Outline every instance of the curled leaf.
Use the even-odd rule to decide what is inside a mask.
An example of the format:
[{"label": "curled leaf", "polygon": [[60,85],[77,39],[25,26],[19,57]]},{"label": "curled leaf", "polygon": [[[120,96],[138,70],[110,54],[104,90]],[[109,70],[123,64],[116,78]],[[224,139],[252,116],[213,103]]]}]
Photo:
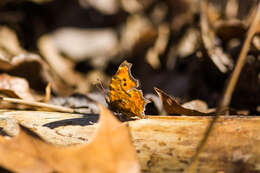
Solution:
[{"label": "curled leaf", "polygon": [[209,113],[204,113],[196,110],[190,109],[188,109],[184,107],[179,104],[170,96],[161,90],[157,88],[154,88],[154,89],[158,95],[163,105],[163,107],[167,114],[172,115],[180,115],[197,116],[202,116],[209,115]]}]

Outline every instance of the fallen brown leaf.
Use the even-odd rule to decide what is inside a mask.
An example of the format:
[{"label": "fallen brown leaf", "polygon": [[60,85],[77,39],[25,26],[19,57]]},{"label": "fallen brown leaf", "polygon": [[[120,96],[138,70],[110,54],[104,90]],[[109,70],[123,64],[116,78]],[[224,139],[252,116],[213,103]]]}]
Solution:
[{"label": "fallen brown leaf", "polygon": [[207,103],[201,100],[191,100],[193,101],[186,102],[181,105],[183,107],[187,109],[191,109],[206,113],[206,112],[210,112],[209,111]]},{"label": "fallen brown leaf", "polygon": [[149,49],[146,55],[146,59],[147,63],[148,63],[153,67],[151,68],[157,69],[161,67],[160,61],[159,58],[160,55],[163,54],[167,46],[169,39],[170,28],[169,27],[167,23],[162,23],[164,24],[159,25],[158,30],[158,37],[157,37],[153,47],[149,48]]},{"label": "fallen brown leaf", "polygon": [[201,116],[210,115],[210,113],[206,113],[191,109],[188,109],[184,107],[179,104],[170,96],[161,90],[157,88],[154,88],[154,89],[158,95],[163,105],[163,107],[167,114],[172,115],[182,115],[197,116]]},{"label": "fallen brown leaf", "polygon": [[63,172],[75,172],[79,173],[84,172],[91,172],[95,173],[100,172],[127,172],[131,173],[136,172],[140,172],[140,167],[136,157],[136,153],[131,141],[130,134],[127,127],[116,119],[111,112],[102,106],[99,106],[101,111],[100,116],[100,120],[97,132],[94,138],[88,144],[69,147],[60,147],[54,146],[43,141],[29,130],[23,127],[22,127],[18,136],[10,140],[8,140],[0,136],[0,166],[16,172],[48,172],[52,171]]},{"label": "fallen brown leaf", "polygon": [[11,97],[19,98],[27,100],[34,101],[35,100],[33,95],[31,94],[29,85],[26,79],[21,78],[8,75],[9,74],[0,74],[0,92],[5,94]]},{"label": "fallen brown leaf", "polygon": [[200,14],[200,23],[202,36],[202,40],[203,44],[206,49],[209,56],[218,69],[223,73],[225,73],[231,69],[233,68],[233,62],[229,55],[230,54],[225,53],[223,49],[223,48],[216,44],[217,37],[216,34],[211,26],[210,27],[209,17],[207,14],[207,10],[208,12],[210,6],[208,4],[206,1],[201,1]]},{"label": "fallen brown leaf", "polygon": [[54,41],[52,37],[48,35],[44,35],[39,39],[38,44],[39,49],[41,53],[50,66],[57,75],[64,81],[65,81],[65,85],[69,85],[67,87],[71,89],[70,87],[75,86],[76,86],[78,91],[83,93],[87,91],[89,89],[85,83],[85,77],[79,73],[75,72],[73,68],[75,64],[71,61],[69,59],[65,59],[59,52],[57,48],[54,43]]},{"label": "fallen brown leaf", "polygon": [[31,88],[38,90],[43,91],[47,83],[52,83],[52,87],[54,92],[63,95],[65,95],[70,92],[68,88],[66,88],[59,78],[52,73],[51,70],[46,62],[42,60],[40,56],[36,54],[28,52],[21,47],[17,36],[15,32],[7,27],[0,27],[0,71],[13,75],[26,78],[30,84]]},{"label": "fallen brown leaf", "polygon": [[82,3],[83,5],[84,3],[86,7],[87,6],[89,5],[96,9],[102,13],[109,15],[110,13],[110,15],[115,14],[119,11],[119,6],[120,6],[117,0],[103,0],[99,1],[93,0],[83,0]]},{"label": "fallen brown leaf", "polygon": [[49,145],[40,140],[42,139],[35,136],[33,136],[31,132],[27,129],[21,126],[19,135],[10,140],[9,140],[4,137],[0,136],[0,154],[1,152],[0,161],[0,167],[3,167],[8,170],[15,172],[25,173],[32,172],[37,172],[42,173],[49,172],[53,171],[53,168],[45,162],[41,155],[40,155],[39,151],[42,145]]},{"label": "fallen brown leaf", "polygon": [[55,83],[53,84],[58,83],[52,79],[48,66],[37,54],[26,53],[24,54],[18,54],[14,56],[7,58],[8,56],[4,57],[0,57],[0,70],[3,72],[13,75],[25,78],[27,79],[33,89],[42,90],[44,90],[45,86],[46,86],[47,82],[51,82]]},{"label": "fallen brown leaf", "polygon": [[142,15],[134,15],[129,17],[128,16],[125,27],[123,27],[121,34],[120,44],[120,48],[123,51],[130,53],[131,52],[136,50],[134,49],[142,49],[143,47],[147,47],[152,46],[153,43],[156,38],[157,32],[156,30],[148,19]]},{"label": "fallen brown leaf", "polygon": [[92,59],[92,60],[101,58],[103,62],[107,61],[113,56],[117,53],[119,44],[117,36],[115,31],[111,29],[81,29],[70,27],[64,27],[58,29],[53,32],[50,36],[53,40],[55,47],[61,52],[62,52],[75,62],[79,62],[88,59]]},{"label": "fallen brown leaf", "polygon": [[[4,55],[10,54],[8,55],[13,56],[19,54],[26,53],[26,51],[21,47],[17,37],[15,33],[16,32],[12,30],[7,27],[3,26],[1,26],[0,29],[0,47],[0,53],[1,55],[6,54]],[[10,57],[6,57],[4,58],[8,58]],[[2,60],[2,57],[1,58]]]}]

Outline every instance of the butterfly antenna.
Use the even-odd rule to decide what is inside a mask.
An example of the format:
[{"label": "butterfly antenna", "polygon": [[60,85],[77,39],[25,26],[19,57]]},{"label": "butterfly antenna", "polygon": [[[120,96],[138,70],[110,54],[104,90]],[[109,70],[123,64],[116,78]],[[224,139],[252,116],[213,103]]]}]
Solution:
[{"label": "butterfly antenna", "polygon": [[105,95],[106,95],[106,91],[103,85],[101,80],[98,78],[97,81],[99,82],[94,85],[99,89],[97,90],[99,90]]}]

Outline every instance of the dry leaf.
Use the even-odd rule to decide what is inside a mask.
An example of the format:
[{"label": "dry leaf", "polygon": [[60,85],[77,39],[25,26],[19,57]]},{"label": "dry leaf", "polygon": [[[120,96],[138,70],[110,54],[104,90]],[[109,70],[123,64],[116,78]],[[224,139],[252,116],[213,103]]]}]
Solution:
[{"label": "dry leaf", "polygon": [[85,77],[80,74],[74,71],[74,66],[73,62],[69,61],[69,60],[64,58],[59,52],[55,45],[54,41],[51,36],[47,35],[44,35],[39,39],[38,44],[39,49],[41,53],[46,60],[50,65],[57,75],[67,83],[65,84],[69,84],[68,89],[70,85],[71,86],[76,86],[78,90],[82,92],[83,93],[87,91],[88,89],[86,84],[85,83]]},{"label": "dry leaf", "polygon": [[69,27],[65,27],[56,30],[51,36],[53,40],[56,47],[62,52],[63,52],[76,62],[84,60],[88,58],[95,57],[94,60],[97,57],[103,57],[103,60],[116,54],[118,45],[118,41],[116,33],[113,29],[80,29]]},{"label": "dry leaf", "polygon": [[188,29],[183,38],[182,38],[177,46],[176,51],[177,51],[177,55],[181,57],[185,57],[189,56],[193,53],[197,51],[196,50],[199,46],[201,42],[200,38],[200,34],[198,30],[194,28],[189,28],[191,29]]},{"label": "dry leaf", "polygon": [[217,38],[215,33],[213,29],[210,25],[209,20],[209,16],[207,16],[208,7],[209,7],[206,1],[201,1],[201,9],[200,13],[201,17],[200,22],[202,37],[202,39],[204,46],[206,49],[211,59],[219,70],[223,73],[225,73],[233,68],[233,64],[232,59],[228,56],[230,55],[226,54],[220,46],[216,44],[217,42]]},{"label": "dry leaf", "polygon": [[18,136],[10,140],[8,140],[0,136],[0,152],[2,157],[0,157],[0,166],[12,171],[19,172],[75,172],[79,173],[84,172],[91,172],[95,173],[102,172],[110,173],[119,172],[130,172],[128,173],[140,172],[140,167],[136,157],[135,149],[132,144],[129,132],[127,127],[116,119],[111,112],[102,106],[99,106],[101,113],[97,132],[93,139],[87,144],[69,147],[58,147],[45,143],[38,137],[27,129],[22,127]]},{"label": "dry leaf", "polygon": [[[3,54],[10,54],[12,56],[19,54],[26,53],[26,52],[20,45],[17,37],[14,31],[10,29],[7,27],[1,26],[0,29],[0,54],[1,56],[3,52],[7,52]],[[9,58],[8,56],[7,58]],[[2,57],[1,58],[2,60]]]},{"label": "dry leaf", "polygon": [[[100,116],[100,121],[97,134],[94,138],[88,145],[84,146],[75,147],[70,149],[69,148],[61,150],[55,154],[56,153],[50,153],[52,158],[52,163],[58,171],[65,172],[117,172],[128,172],[130,173],[139,172],[140,167],[137,160],[134,147],[131,142],[130,134],[126,126],[122,124],[115,118],[111,112],[104,107],[100,106],[101,112]],[[78,163],[80,159],[82,163]]]},{"label": "dry leaf", "polygon": [[[255,48],[259,51],[260,51],[260,34],[256,35],[254,37],[253,39],[252,42]],[[260,28],[260,27],[259,27]],[[259,29],[260,30],[260,29]]]},{"label": "dry leaf", "polygon": [[53,84],[54,88],[53,88],[55,92],[59,91],[60,87],[58,87],[58,81],[53,79],[48,66],[38,55],[29,53],[25,53],[27,54],[21,54],[14,56],[9,59],[2,57],[0,57],[0,70],[9,74],[21,77],[26,78],[30,84],[30,87],[36,90],[44,91],[44,89],[48,82],[50,82]]},{"label": "dry leaf", "polygon": [[158,94],[163,105],[163,107],[167,114],[172,115],[180,115],[197,116],[202,116],[209,115],[208,113],[204,113],[196,110],[190,109],[188,109],[184,107],[179,104],[170,96],[161,90],[157,88],[154,88],[157,94]]},{"label": "dry leaf", "polygon": [[128,52],[128,53],[134,50],[136,47],[140,49],[140,46],[138,47],[139,44],[143,46],[152,44],[155,39],[157,33],[151,22],[145,17],[141,15],[134,15],[129,17],[128,18],[126,24],[122,30],[120,43],[122,51]]},{"label": "dry leaf", "polygon": [[30,84],[30,87],[36,90],[44,91],[45,87],[48,82],[52,83],[53,91],[63,95],[68,93],[68,89],[65,90],[63,85],[59,79],[55,75],[51,73],[50,69],[47,64],[43,61],[39,55],[27,52],[20,46],[19,41],[14,31],[6,27],[0,27],[0,70],[9,74],[17,76],[26,78]]},{"label": "dry leaf", "polygon": [[201,36],[199,30],[194,28],[189,28],[185,33],[183,37],[179,40],[178,44],[175,44],[171,45],[169,52],[167,56],[167,62],[166,64],[168,69],[173,69],[176,63],[177,57],[182,58],[186,58],[196,52],[196,51],[199,47],[201,43]]},{"label": "dry leaf", "polygon": [[81,4],[81,5],[86,7],[91,6],[95,8],[101,12],[107,15],[109,15],[116,14],[119,10],[119,4],[117,0],[97,0],[99,1],[95,0],[82,0],[78,2],[82,3]]},{"label": "dry leaf", "polygon": [[186,25],[190,25],[193,21],[194,20],[193,18],[196,13],[198,13],[198,8],[199,10],[198,4],[199,4],[197,0],[175,0],[173,1],[168,1],[169,3],[168,8],[170,9],[169,12],[170,21],[171,29],[174,32],[183,32],[182,28],[183,30],[185,26]]},{"label": "dry leaf", "polygon": [[43,142],[37,137],[33,135],[30,131],[23,127],[20,130],[19,135],[11,139],[7,139],[1,136],[0,137],[0,154],[1,152],[0,161],[0,167],[3,167],[8,170],[14,172],[26,173],[31,172],[37,172],[41,173],[54,172],[53,168],[44,161],[39,152],[38,149],[40,149],[41,145],[48,145]]},{"label": "dry leaf", "polygon": [[208,107],[207,103],[201,100],[191,100],[193,101],[186,102],[183,104],[181,106],[187,109],[191,109],[196,110],[202,112],[208,112]]},{"label": "dry leaf", "polygon": [[120,2],[122,6],[123,9],[129,13],[133,14],[137,14],[137,13],[142,11],[146,9],[152,4],[153,4],[154,0],[138,1],[140,0],[120,0]]},{"label": "dry leaf", "polygon": [[0,92],[1,92],[11,97],[20,98],[26,100],[34,101],[35,100],[33,96],[30,91],[30,88],[28,83],[25,79],[17,77],[14,77],[7,74],[0,74]]},{"label": "dry leaf", "polygon": [[151,47],[148,51],[146,55],[146,59],[147,63],[148,63],[155,69],[157,69],[161,67],[161,65],[160,61],[159,56],[163,54],[167,46],[169,39],[170,29],[167,23],[162,23],[164,24],[159,25],[158,30],[158,37],[157,37],[153,47]]}]

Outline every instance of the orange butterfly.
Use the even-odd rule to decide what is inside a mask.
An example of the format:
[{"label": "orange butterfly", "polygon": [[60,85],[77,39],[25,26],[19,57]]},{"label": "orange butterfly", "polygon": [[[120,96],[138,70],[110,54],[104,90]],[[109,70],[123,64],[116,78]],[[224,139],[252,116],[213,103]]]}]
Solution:
[{"label": "orange butterfly", "polygon": [[110,109],[116,112],[121,113],[129,118],[134,117],[136,116],[140,118],[144,118],[144,114],[145,106],[149,101],[143,97],[142,91],[137,89],[139,85],[139,81],[133,78],[130,71],[132,64],[131,64],[126,61],[124,61],[119,67],[116,73],[112,78],[111,82],[109,86],[109,98],[106,99]]}]

